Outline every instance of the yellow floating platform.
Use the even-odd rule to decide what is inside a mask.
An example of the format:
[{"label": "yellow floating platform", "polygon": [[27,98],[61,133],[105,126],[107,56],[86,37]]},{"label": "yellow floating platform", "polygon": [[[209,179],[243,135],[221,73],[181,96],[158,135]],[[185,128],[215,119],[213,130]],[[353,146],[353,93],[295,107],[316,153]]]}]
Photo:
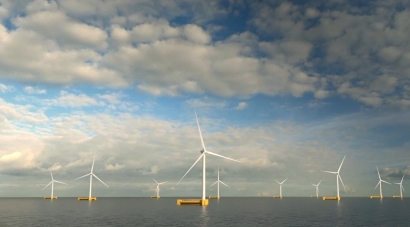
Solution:
[{"label": "yellow floating platform", "polygon": [[151,196],[151,198],[155,198],[159,199],[161,197],[159,196]]},{"label": "yellow floating platform", "polygon": [[200,199],[178,199],[177,201],[177,205],[194,205],[207,206],[209,202],[209,200],[207,199],[204,200]]},{"label": "yellow floating platform", "polygon": [[282,198],[282,196],[273,196],[273,198]]},{"label": "yellow floating platform", "polygon": [[78,197],[78,201],[86,201],[84,200],[90,201],[94,201],[98,199],[95,197]]},{"label": "yellow floating platform", "polygon": [[220,196],[209,196],[209,199],[220,199]]},{"label": "yellow floating platform", "polygon": [[327,196],[322,198],[324,199],[322,200],[340,200],[341,198],[342,197],[332,196]]},{"label": "yellow floating platform", "polygon": [[371,199],[381,199],[384,197],[382,196],[370,196]]},{"label": "yellow floating platform", "polygon": [[44,196],[44,199],[50,199],[51,200],[56,199],[59,197],[55,196]]},{"label": "yellow floating platform", "polygon": [[311,198],[319,198],[315,195],[312,195]]},{"label": "yellow floating platform", "polygon": [[393,198],[404,198],[401,196],[397,195],[393,195]]}]

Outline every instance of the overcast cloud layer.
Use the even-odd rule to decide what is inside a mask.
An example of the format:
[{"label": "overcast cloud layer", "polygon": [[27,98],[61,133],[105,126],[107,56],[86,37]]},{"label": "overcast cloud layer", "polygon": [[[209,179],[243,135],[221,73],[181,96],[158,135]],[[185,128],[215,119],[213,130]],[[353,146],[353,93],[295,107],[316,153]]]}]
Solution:
[{"label": "overcast cloud layer", "polygon": [[[308,196],[315,191],[311,184],[323,179],[323,193],[335,194],[334,179],[320,170],[335,171],[346,154],[346,160],[341,174],[347,189],[347,196],[368,196],[377,182],[376,165],[380,168],[383,177],[394,182],[399,181],[403,175],[410,177],[409,143],[410,73],[410,47],[407,42],[410,35],[410,4],[406,1],[373,1],[369,3],[346,3],[342,1],[310,1],[304,4],[290,1],[193,1],[177,0],[163,1],[101,0],[23,1],[0,0],[0,196],[40,196],[44,194],[41,190],[49,181],[49,170],[53,171],[55,178],[70,185],[58,185],[61,196],[76,196],[87,191],[86,180],[70,181],[89,172],[94,152],[96,155],[95,173],[109,185],[109,189],[95,182],[95,193],[100,196],[150,196],[154,187],[152,179],[171,182],[162,188],[163,196],[200,195],[199,166],[194,168],[180,186],[175,184],[200,154],[200,143],[193,108],[197,110],[207,148],[222,155],[241,160],[240,164],[208,156],[208,183],[215,181],[217,165],[221,167],[221,178],[232,187],[223,191],[229,196],[264,196],[277,194],[279,189],[274,180],[289,178],[284,188],[290,196]],[[399,188],[386,186],[385,193],[396,194]],[[21,185],[22,181],[30,183],[30,187]]]}]

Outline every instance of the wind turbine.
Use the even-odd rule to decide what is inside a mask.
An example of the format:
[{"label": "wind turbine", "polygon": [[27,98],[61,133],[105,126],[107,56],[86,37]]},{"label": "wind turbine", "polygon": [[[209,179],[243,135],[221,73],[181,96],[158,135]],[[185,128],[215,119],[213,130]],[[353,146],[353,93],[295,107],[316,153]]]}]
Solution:
[{"label": "wind turbine", "polygon": [[280,182],[279,182],[275,180],[279,185],[280,183],[280,196],[279,197],[275,196],[273,197],[276,198],[282,198],[282,184],[288,179],[287,177],[284,181]]},{"label": "wind turbine", "polygon": [[96,200],[96,197],[91,197],[92,185],[92,178],[93,176],[97,179],[107,187],[109,186],[107,185],[93,173],[93,169],[95,160],[95,154],[94,157],[92,165],[91,172],[83,176],[79,177],[75,179],[73,180],[75,180],[88,176],[90,176],[90,186],[89,195],[88,199],[87,197],[78,197],[78,200],[90,200],[88,201]]},{"label": "wind turbine", "polygon": [[[316,187],[316,198],[318,198],[318,195],[319,191],[318,187],[321,182],[320,180],[319,183],[317,185],[313,184],[312,185]],[[313,196],[312,195],[312,197],[313,197]]]},{"label": "wind turbine", "polygon": [[56,198],[58,197],[54,196],[53,195],[54,182],[67,185],[68,184],[58,181],[54,180],[51,170],[50,171],[52,181],[48,184],[41,190],[44,190],[46,188],[51,184],[51,195],[50,197],[46,196],[45,195],[44,199],[58,199]]},{"label": "wind turbine", "polygon": [[341,163],[337,172],[326,171],[322,171],[322,172],[333,173],[331,174],[336,174],[337,186],[337,196],[336,198],[332,197],[327,198],[325,197],[322,199],[327,200],[340,200],[339,191],[339,178],[344,188],[344,189],[346,193],[346,189],[342,180],[342,178],[341,178],[339,173],[346,156],[345,155]]},{"label": "wind turbine", "polygon": [[382,193],[382,185],[381,183],[383,182],[388,184],[392,184],[381,179],[378,168],[377,166],[378,178],[379,176],[379,181],[374,190],[380,185],[380,196],[371,196],[371,198],[378,198],[382,199],[383,198]]},{"label": "wind turbine", "polygon": [[159,183],[154,179],[153,178],[154,182],[158,185],[156,185],[156,190],[155,188],[156,192],[156,196],[151,196],[151,198],[160,198],[159,194],[160,188],[159,190],[159,185],[163,184],[168,182],[169,181]]},{"label": "wind turbine", "polygon": [[[205,146],[200,128],[199,123],[196,112],[194,109],[198,128],[202,146],[201,154],[197,160],[194,163],[188,170],[178,183],[176,184],[177,186],[188,173],[199,161],[202,157],[203,164],[202,175],[202,197],[200,201],[199,200],[200,205],[204,206],[208,205],[208,201],[209,200],[205,199],[206,195],[206,154],[208,154],[224,158],[230,160],[238,162],[240,162],[240,161],[223,156],[209,151],[205,148]],[[183,200],[179,200],[178,199],[177,204],[181,204],[181,205],[185,203]]]},{"label": "wind turbine", "polygon": [[400,197],[396,196],[392,196],[395,198],[402,198],[403,196],[402,195],[402,191],[404,191],[404,188],[402,184],[403,182],[404,176],[404,174],[400,183],[394,183],[400,185]]},{"label": "wind turbine", "polygon": [[209,199],[214,198],[219,199],[220,198],[219,193],[219,183],[221,183],[226,186],[229,187],[229,186],[220,180],[219,175],[219,165],[218,168],[218,180],[212,184],[209,188],[216,184],[217,182],[217,197],[213,196],[208,197],[211,198]]}]

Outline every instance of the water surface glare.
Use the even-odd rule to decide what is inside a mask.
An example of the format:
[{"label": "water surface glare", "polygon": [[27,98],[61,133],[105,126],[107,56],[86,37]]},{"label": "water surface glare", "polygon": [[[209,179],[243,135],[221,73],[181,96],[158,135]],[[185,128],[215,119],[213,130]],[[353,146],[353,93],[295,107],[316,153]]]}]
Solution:
[{"label": "water surface glare", "polygon": [[219,200],[211,200],[208,207],[194,206],[176,206],[176,198],[163,198],[158,199],[144,198],[109,198],[99,197],[97,201],[77,201],[77,198],[59,198],[55,200],[45,200],[41,198],[0,198],[0,226],[401,226],[410,225],[410,198],[399,199],[385,198],[383,200],[366,198],[344,198],[340,201],[324,201],[320,198],[290,198],[274,199],[270,197],[240,198],[223,198]]}]

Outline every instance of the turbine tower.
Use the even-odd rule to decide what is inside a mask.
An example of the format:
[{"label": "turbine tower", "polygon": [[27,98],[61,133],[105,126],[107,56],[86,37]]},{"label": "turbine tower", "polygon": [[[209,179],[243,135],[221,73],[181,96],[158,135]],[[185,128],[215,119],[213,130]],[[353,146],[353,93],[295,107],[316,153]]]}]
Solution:
[{"label": "turbine tower", "polygon": [[382,185],[381,183],[383,182],[388,184],[392,184],[381,179],[378,168],[377,166],[378,178],[379,176],[379,181],[375,188],[374,187],[374,191],[377,187],[378,186],[380,185],[380,196],[371,196],[371,198],[378,198],[382,199],[383,198],[382,193]]},{"label": "turbine tower", "polygon": [[54,182],[67,185],[68,184],[58,181],[54,180],[51,170],[50,171],[52,181],[48,184],[41,190],[43,190],[49,186],[51,183],[51,196],[49,197],[50,196],[45,196],[44,199],[49,199],[54,200],[52,199],[57,199],[57,196],[53,196]]},{"label": "turbine tower", "polygon": [[168,182],[169,181],[159,183],[154,179],[153,179],[156,184],[156,190],[155,188],[156,192],[156,196],[151,196],[151,198],[158,198],[156,199],[160,198],[159,194],[160,188],[159,190],[159,185],[163,184]]},{"label": "turbine tower", "polygon": [[91,193],[92,191],[92,178],[93,176],[97,179],[107,187],[109,186],[107,185],[93,173],[93,169],[95,160],[95,154],[94,157],[91,170],[90,173],[87,174],[83,176],[79,177],[75,179],[73,180],[75,180],[88,176],[90,176],[90,184],[89,195],[88,199],[87,197],[78,197],[78,200],[90,200],[88,201],[96,200],[96,197],[92,197]]},{"label": "turbine tower", "polygon": [[284,181],[280,182],[279,182],[275,180],[280,186],[280,196],[278,197],[279,196],[274,196],[274,198],[282,198],[282,184],[288,179],[287,177]]},{"label": "turbine tower", "polygon": [[[319,183],[317,185],[313,184],[312,185],[316,187],[316,198],[318,198],[318,195],[319,191],[318,187],[321,182],[320,180]],[[313,196],[312,195],[312,197],[313,197]]]},{"label": "turbine tower", "polygon": [[[203,206],[204,206],[208,205],[208,201],[206,198],[206,154],[212,155],[224,158],[230,160],[238,162],[240,162],[240,161],[233,159],[214,153],[207,150],[205,146],[200,128],[199,123],[196,112],[194,109],[198,128],[202,146],[201,154],[197,160],[194,163],[188,170],[178,183],[175,185],[178,185],[182,180],[189,172],[199,161],[202,157],[203,166],[202,171],[202,197],[200,201],[197,203]],[[179,205],[186,204],[193,204],[189,201],[193,201],[194,200],[187,201],[181,200],[177,200],[177,204]]]},{"label": "turbine tower", "polygon": [[220,199],[219,190],[219,183],[221,183],[226,186],[229,187],[229,186],[220,180],[219,175],[219,165],[218,168],[218,180],[212,184],[209,188],[216,184],[217,182],[217,194],[216,198],[215,196],[211,196],[208,198],[212,199],[213,198]]},{"label": "turbine tower", "polygon": [[393,198],[403,198],[402,191],[404,191],[404,188],[402,184],[403,182],[404,176],[404,174],[400,183],[394,183],[400,185],[400,197],[398,196],[393,196]]},{"label": "turbine tower", "polygon": [[340,200],[339,189],[339,178],[344,188],[344,189],[346,193],[346,189],[342,180],[342,178],[341,178],[339,173],[346,156],[345,155],[341,163],[337,172],[325,171],[321,171],[324,172],[330,173],[332,174],[336,174],[337,186],[337,197],[323,197],[324,200]]}]

